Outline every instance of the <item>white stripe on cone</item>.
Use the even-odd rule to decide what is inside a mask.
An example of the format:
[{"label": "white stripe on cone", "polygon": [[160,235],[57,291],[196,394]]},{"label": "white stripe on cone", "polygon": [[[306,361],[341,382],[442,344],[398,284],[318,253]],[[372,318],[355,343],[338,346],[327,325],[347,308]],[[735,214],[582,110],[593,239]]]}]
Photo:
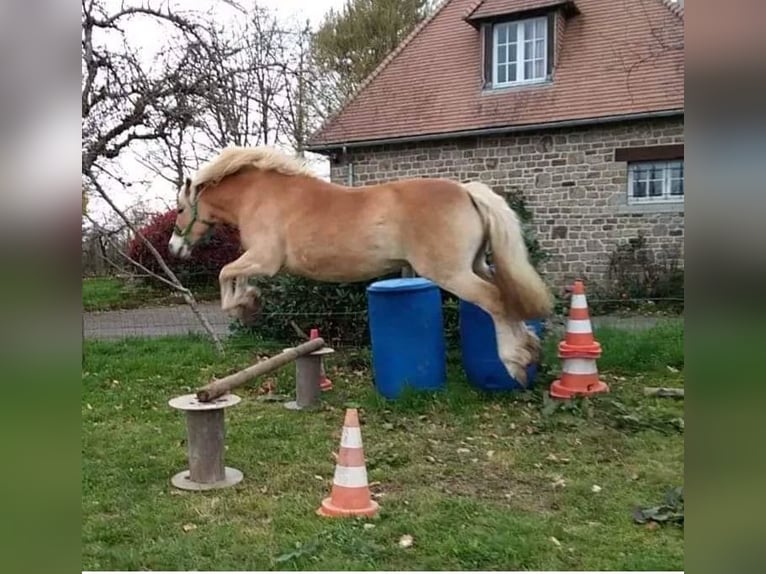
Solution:
[{"label": "white stripe on cone", "polygon": [[588,375],[597,374],[597,369],[595,360],[591,359],[573,358],[565,359],[562,369],[564,372],[575,375]]},{"label": "white stripe on cone", "polygon": [[362,448],[362,439],[360,427],[344,427],[342,432],[341,441],[341,447],[352,448]]},{"label": "white stripe on cone", "polygon": [[334,477],[334,484],[338,486],[353,488],[364,487],[368,485],[367,480],[366,466],[350,467],[336,465]]},{"label": "white stripe on cone", "polygon": [[574,309],[587,309],[587,303],[585,294],[573,294],[571,298],[571,303],[570,307]]},{"label": "white stripe on cone", "polygon": [[589,319],[569,319],[567,325],[567,332],[577,334],[583,334],[592,332],[591,323]]}]

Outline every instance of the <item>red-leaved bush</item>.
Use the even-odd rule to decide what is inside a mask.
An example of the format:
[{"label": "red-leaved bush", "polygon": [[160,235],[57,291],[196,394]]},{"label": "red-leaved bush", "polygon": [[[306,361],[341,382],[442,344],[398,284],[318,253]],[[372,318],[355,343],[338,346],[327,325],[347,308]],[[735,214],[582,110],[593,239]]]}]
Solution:
[{"label": "red-leaved bush", "polygon": [[[229,226],[217,225],[207,238],[201,240],[193,247],[191,258],[183,260],[174,256],[168,251],[168,244],[172,234],[176,215],[175,209],[153,216],[149,223],[139,230],[160,254],[168,265],[183,283],[189,285],[216,285],[221,267],[239,257],[242,253],[237,230]],[[128,246],[128,255],[133,259],[157,274],[164,276],[156,260],[147,247],[139,238],[133,237]]]}]

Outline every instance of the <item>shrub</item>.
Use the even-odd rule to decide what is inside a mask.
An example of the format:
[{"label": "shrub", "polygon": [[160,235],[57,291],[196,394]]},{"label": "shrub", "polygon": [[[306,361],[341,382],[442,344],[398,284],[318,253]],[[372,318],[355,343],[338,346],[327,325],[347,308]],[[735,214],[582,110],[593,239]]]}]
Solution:
[{"label": "shrub", "polygon": [[[371,281],[350,283],[326,283],[288,275],[281,275],[271,278],[260,278],[251,282],[260,289],[263,306],[263,313],[252,326],[246,326],[238,321],[233,322],[232,331],[239,335],[256,335],[268,340],[291,341],[296,339],[297,335],[294,325],[307,334],[313,328],[318,328],[322,337],[330,346],[365,346],[370,344],[368,314],[367,287],[374,281],[400,277],[400,274],[390,274]],[[457,298],[442,289],[444,327],[445,335],[449,344],[456,343],[458,336],[458,319]]]},{"label": "shrub", "polygon": [[606,284],[601,295],[604,299],[611,300],[600,304],[600,312],[607,312],[622,308],[640,309],[644,311],[654,309],[677,312],[682,311],[684,306],[684,273],[678,250],[674,249],[664,249],[657,253],[647,247],[646,238],[642,233],[616,248],[610,256]]},{"label": "shrub", "polygon": [[[189,259],[182,259],[172,256],[167,247],[172,234],[176,215],[175,209],[152,216],[148,224],[139,230],[160,254],[182,283],[188,286],[212,286],[217,285],[220,268],[240,256],[242,252],[237,231],[229,226],[216,226],[207,237],[196,244]],[[132,237],[128,246],[128,255],[151,271],[164,276],[156,260],[144,243],[138,237]],[[147,282],[160,284],[156,279],[147,278]]]},{"label": "shrub", "polygon": [[539,265],[548,259],[548,254],[542,248],[530,224],[533,218],[531,211],[528,208],[522,195],[518,193],[511,193],[506,198],[507,203],[517,214],[521,222],[524,239],[527,247],[531,263],[540,271]]},{"label": "shrub", "polygon": [[280,341],[296,340],[297,335],[293,324],[306,333],[312,328],[318,328],[322,337],[331,345],[366,344],[368,340],[366,305],[366,283],[326,283],[284,274],[269,278],[258,278],[250,282],[260,290],[263,307],[262,314],[252,326],[245,326],[236,321],[232,329],[239,334],[255,334],[266,339]]}]

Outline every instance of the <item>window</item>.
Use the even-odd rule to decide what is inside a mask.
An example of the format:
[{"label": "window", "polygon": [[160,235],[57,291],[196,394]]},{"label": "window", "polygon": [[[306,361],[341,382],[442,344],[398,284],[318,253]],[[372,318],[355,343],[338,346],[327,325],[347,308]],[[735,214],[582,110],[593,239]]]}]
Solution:
[{"label": "window", "polygon": [[548,74],[548,31],[549,21],[548,16],[496,24],[493,28],[493,45],[492,83],[493,87],[502,87],[545,80]]},{"label": "window", "polygon": [[684,202],[684,165],[683,160],[675,160],[671,161],[645,162],[629,163],[628,194],[629,204],[663,203],[674,202]]}]

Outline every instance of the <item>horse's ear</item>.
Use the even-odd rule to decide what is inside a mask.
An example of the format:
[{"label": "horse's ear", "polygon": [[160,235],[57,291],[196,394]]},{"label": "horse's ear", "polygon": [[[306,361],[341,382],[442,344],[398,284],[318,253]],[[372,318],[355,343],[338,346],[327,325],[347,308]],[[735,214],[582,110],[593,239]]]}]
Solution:
[{"label": "horse's ear", "polygon": [[190,194],[191,188],[191,184],[192,182],[190,177],[186,177],[185,181],[184,192],[186,197],[188,198]]}]

